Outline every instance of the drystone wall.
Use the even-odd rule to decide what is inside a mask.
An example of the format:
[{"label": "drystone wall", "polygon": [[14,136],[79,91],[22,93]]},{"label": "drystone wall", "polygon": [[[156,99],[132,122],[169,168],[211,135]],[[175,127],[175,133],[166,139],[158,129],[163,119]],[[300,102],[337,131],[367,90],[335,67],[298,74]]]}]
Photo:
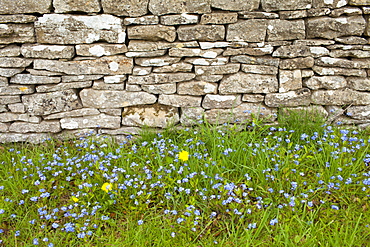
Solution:
[{"label": "drystone wall", "polygon": [[248,120],[253,115],[271,122],[276,121],[278,108],[314,109],[338,121],[366,126],[370,123],[370,51],[369,36],[370,0],[145,0],[0,0],[0,142],[32,141],[37,142],[51,136],[64,138],[68,135],[91,131],[120,137],[137,131],[138,127],[145,125],[162,128],[169,124],[190,125],[204,118],[213,123]]}]

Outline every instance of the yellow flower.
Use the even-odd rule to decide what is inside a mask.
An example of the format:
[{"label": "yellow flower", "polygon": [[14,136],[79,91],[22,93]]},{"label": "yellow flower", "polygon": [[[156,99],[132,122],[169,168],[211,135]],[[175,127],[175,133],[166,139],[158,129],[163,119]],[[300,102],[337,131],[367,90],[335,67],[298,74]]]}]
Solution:
[{"label": "yellow flower", "polygon": [[113,186],[111,183],[104,183],[101,188],[102,190],[108,193],[108,191],[112,190]]},{"label": "yellow flower", "polygon": [[181,151],[178,156],[179,156],[179,159],[183,161],[187,161],[188,159],[189,153],[186,151]]},{"label": "yellow flower", "polygon": [[72,199],[74,202],[78,202],[79,200],[77,197],[73,196],[72,195]]}]

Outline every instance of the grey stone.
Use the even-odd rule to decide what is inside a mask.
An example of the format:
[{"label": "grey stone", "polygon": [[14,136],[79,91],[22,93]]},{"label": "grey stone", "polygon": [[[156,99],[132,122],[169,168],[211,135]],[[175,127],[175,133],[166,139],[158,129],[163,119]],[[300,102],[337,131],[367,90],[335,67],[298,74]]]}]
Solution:
[{"label": "grey stone", "polygon": [[243,55],[239,55],[237,56],[232,56],[230,60],[230,62],[244,63],[245,64],[260,65],[273,66],[278,67],[280,62],[280,59],[278,58],[274,58],[270,56],[264,56],[258,57]]},{"label": "grey stone", "polygon": [[195,47],[199,47],[198,42],[194,41],[186,42],[176,42],[172,43],[161,41],[154,42],[152,41],[148,41],[130,40],[128,47],[129,52],[134,51],[152,51],[169,49],[174,47],[179,48],[183,48],[190,47],[188,48]]},{"label": "grey stone", "polygon": [[295,20],[291,21],[287,20],[271,20],[268,22],[267,33],[267,40],[269,41],[286,40],[291,40],[304,39],[306,35],[305,32],[305,24],[303,20]]},{"label": "grey stone", "polygon": [[64,129],[71,129],[92,128],[101,128],[116,129],[120,127],[120,124],[121,118],[117,116],[113,116],[107,115],[103,113],[95,116],[74,117],[72,118],[64,118],[60,120],[61,128]]},{"label": "grey stone", "polygon": [[149,0],[101,0],[101,2],[104,12],[107,13],[118,15],[127,16],[133,16],[133,17],[145,15],[148,11],[148,6]]},{"label": "grey stone", "polygon": [[349,0],[333,0],[329,1],[323,0],[312,0],[312,4],[314,8],[321,8],[325,7],[332,8],[339,8],[344,6],[347,5],[348,1]]},{"label": "grey stone", "polygon": [[262,74],[273,75],[277,75],[278,73],[278,68],[274,66],[260,65],[246,64],[242,64],[241,67],[241,71],[242,71],[246,73]]},{"label": "grey stone", "polygon": [[4,105],[0,105],[0,113],[4,112],[8,112],[8,108]]},{"label": "grey stone", "polygon": [[133,92],[135,92],[144,91],[142,90],[140,85],[133,85],[126,83],[126,91]]},{"label": "grey stone", "polygon": [[46,120],[49,120],[65,118],[76,117],[82,117],[86,116],[97,115],[100,113],[99,110],[92,108],[81,108],[83,109],[78,109],[70,111],[57,113],[42,117]]},{"label": "grey stone", "polygon": [[231,12],[229,13],[217,13],[203,14],[201,17],[200,25],[201,24],[227,24],[236,23],[238,19],[238,14],[236,13]]},{"label": "grey stone", "polygon": [[349,4],[352,5],[361,5],[359,6],[366,5],[370,5],[370,1],[368,0],[349,0]]},{"label": "grey stone", "polygon": [[280,60],[280,68],[283,69],[288,69],[292,70],[297,69],[312,68],[314,65],[314,58],[310,57],[300,57],[298,58],[288,59],[284,59]]},{"label": "grey stone", "polygon": [[26,69],[27,72],[32,75],[37,76],[61,76],[64,74],[62,73],[56,72],[52,72],[45,70],[40,70],[30,69]]},{"label": "grey stone", "polygon": [[117,75],[113,76],[105,76],[103,80],[104,80],[104,83],[111,84],[115,84],[124,83],[122,82],[126,81],[127,77],[126,75]]},{"label": "grey stone", "polygon": [[43,142],[51,137],[50,134],[46,133],[39,133],[35,134],[35,133],[30,134],[10,133],[2,133],[0,136],[0,143],[8,143],[25,142],[29,143],[38,144]]},{"label": "grey stone", "polygon": [[169,1],[161,0],[150,0],[149,8],[150,12],[154,14],[155,15],[160,15],[182,13],[198,13],[198,14],[211,12],[210,0],[196,0],[198,1],[190,0],[173,0]]},{"label": "grey stone", "polygon": [[7,112],[5,113],[0,114],[0,122],[9,122],[20,121],[34,123],[40,123],[41,121],[41,117],[31,116],[28,114],[19,114]]},{"label": "grey stone", "polygon": [[343,17],[335,18],[325,17],[309,18],[307,21],[307,38],[320,38],[333,39],[342,36],[350,36],[352,35],[356,36],[360,36],[364,33],[365,29],[365,23],[366,25],[365,19],[361,16],[351,16],[347,17]]},{"label": "grey stone", "polygon": [[314,76],[305,81],[304,80],[304,85],[309,88],[313,90],[324,89],[338,89],[343,88],[347,86],[347,82],[345,78],[341,76]]},{"label": "grey stone", "polygon": [[186,58],[183,60],[187,63],[190,63],[194,65],[212,66],[217,65],[224,65],[228,64],[229,58],[227,57],[220,57],[212,59],[202,58]]},{"label": "grey stone", "polygon": [[101,90],[112,90],[116,91],[123,90],[125,89],[125,85],[124,83],[114,84],[107,84],[103,82],[105,81],[99,80],[98,81],[94,81],[92,88],[92,89]]},{"label": "grey stone", "polygon": [[100,112],[103,113],[114,116],[121,116],[122,112],[122,109],[121,108],[117,109],[111,109],[107,108],[105,109],[99,109]]},{"label": "grey stone", "polygon": [[275,19],[279,18],[279,14],[271,12],[261,12],[255,11],[251,12],[247,11],[240,11],[242,12],[238,12],[239,16],[239,18],[244,19]]},{"label": "grey stone", "polygon": [[206,109],[219,109],[230,108],[234,108],[242,103],[241,99],[241,95],[221,95],[207,94],[204,98],[202,103],[202,107]]},{"label": "grey stone", "polygon": [[233,64],[232,63],[225,65],[205,66],[195,66],[195,71],[196,75],[216,75],[233,74],[238,72],[240,68],[240,64]]},{"label": "grey stone", "polygon": [[159,67],[154,68],[153,71],[155,73],[168,73],[185,72],[191,72],[193,67],[191,64],[185,63],[179,62],[181,63],[177,63],[165,66]]},{"label": "grey stone", "polygon": [[155,25],[142,25],[140,26],[129,26],[127,29],[128,37],[131,41],[131,39],[136,39],[153,41],[164,40],[170,42],[174,42],[176,38],[176,30],[173,26]]},{"label": "grey stone", "polygon": [[200,81],[192,80],[194,81],[182,82],[177,84],[178,90],[177,88],[177,93],[179,94],[192,95],[196,96],[210,94],[216,94],[218,85],[217,83],[208,82],[204,81]]},{"label": "grey stone", "polygon": [[360,92],[349,89],[345,89],[343,90],[323,90],[313,91],[312,96],[312,101],[314,104],[323,105],[366,105],[370,104],[370,93],[366,92]]},{"label": "grey stone", "polygon": [[165,56],[161,57],[153,58],[137,58],[135,59],[135,63],[140,66],[148,66],[153,67],[151,66],[158,67],[165,66],[174,64],[179,62],[181,58]]},{"label": "grey stone", "polygon": [[0,95],[15,95],[30,94],[34,93],[34,87],[32,86],[20,86],[10,85],[6,87],[0,87]]},{"label": "grey stone", "polygon": [[362,15],[362,13],[363,13],[361,9],[356,7],[342,7],[344,8],[334,9],[330,14],[330,16],[333,17],[338,17],[344,15],[352,16],[353,15]]},{"label": "grey stone", "polygon": [[36,16],[20,14],[16,14],[14,15],[0,15],[0,23],[32,23],[36,21],[37,19],[37,17]]},{"label": "grey stone", "polygon": [[137,17],[125,18],[124,21],[124,25],[154,25],[159,24],[159,18],[158,16],[150,15],[146,15],[148,16]]},{"label": "grey stone", "polygon": [[196,57],[211,58],[215,58],[223,52],[223,49],[212,49],[204,50],[197,48],[171,48],[169,51],[169,56],[178,57]]},{"label": "grey stone", "polygon": [[248,48],[250,47],[242,48],[236,48],[238,49],[231,48],[227,48],[223,53],[224,56],[229,56],[242,55],[247,54],[245,55],[257,56],[261,56],[271,54],[273,53],[274,47],[267,45],[265,47],[257,48]]},{"label": "grey stone", "polygon": [[149,75],[152,71],[152,67],[144,67],[140,66],[136,66],[133,68],[133,72],[132,75],[136,76],[140,76]]},{"label": "grey stone", "polygon": [[92,0],[88,1],[82,0],[53,0],[53,5],[55,13],[59,13],[78,12],[87,12],[85,13],[99,12],[100,10],[100,1],[98,0]]},{"label": "grey stone", "polygon": [[352,89],[360,91],[370,91],[370,78],[366,77],[367,78],[355,77],[347,77],[348,84]]},{"label": "grey stone", "polygon": [[84,107],[103,108],[118,108],[137,105],[148,104],[154,104],[157,100],[156,96],[149,94],[145,92],[135,92],[117,91],[101,90],[87,89],[83,89],[80,93],[81,102]]},{"label": "grey stone", "polygon": [[360,120],[366,120],[370,119],[370,106],[368,105],[364,106],[352,106],[348,108],[346,112],[349,117]]},{"label": "grey stone", "polygon": [[153,51],[142,51],[126,52],[125,56],[126,55],[128,57],[156,57],[165,55],[167,51],[165,50],[157,50]]},{"label": "grey stone", "polygon": [[340,43],[347,44],[354,44],[352,45],[361,44],[368,44],[368,41],[364,38],[357,36],[349,36],[345,37],[341,37],[335,38],[335,42],[336,41]]},{"label": "grey stone", "polygon": [[104,76],[102,75],[76,75],[78,76],[72,75],[74,76],[62,76],[62,82],[66,83],[69,82],[89,81],[98,80],[102,78]]},{"label": "grey stone", "polygon": [[196,76],[196,79],[201,81],[210,82],[216,82],[220,81],[223,77],[223,75],[202,75],[200,76]]},{"label": "grey stone", "polygon": [[24,44],[23,46],[22,44],[21,52],[24,57],[31,58],[36,58],[55,59],[69,59],[73,58],[75,54],[73,46],[50,45],[40,45],[28,44]]},{"label": "grey stone", "polygon": [[295,40],[293,43],[293,45],[302,46],[326,46],[335,44],[335,42],[334,40],[320,39],[306,39],[302,40]]},{"label": "grey stone", "polygon": [[183,13],[180,15],[171,15],[161,16],[160,19],[160,23],[164,25],[178,25],[193,24],[197,24],[198,22],[198,15],[194,15]]},{"label": "grey stone", "polygon": [[1,96],[0,99],[0,104],[4,105],[8,104],[12,104],[21,102],[20,96],[18,95],[14,95],[16,96]]},{"label": "grey stone", "polygon": [[109,43],[124,43],[126,39],[126,34],[125,29],[123,26],[123,20],[115,16],[104,14],[102,15],[88,16],[70,15],[62,14],[47,14],[39,18],[35,23],[35,30],[38,43],[59,44],[70,44],[91,43],[103,40]]},{"label": "grey stone", "polygon": [[32,62],[34,60],[29,59],[14,57],[4,57],[0,59],[0,67],[10,68],[19,67],[25,67],[29,66]]},{"label": "grey stone", "polygon": [[0,50],[0,57],[16,57],[20,55],[20,47],[16,45],[10,45],[5,47],[1,49]]},{"label": "grey stone", "polygon": [[8,130],[9,125],[8,127],[8,125],[4,123],[0,123],[0,132],[7,132]]},{"label": "grey stone", "polygon": [[241,72],[225,77],[221,82],[219,88],[219,93],[224,94],[247,93],[270,93],[278,91],[278,81],[276,77],[277,76],[269,75],[252,74],[248,74]]},{"label": "grey stone", "polygon": [[223,48],[227,47],[232,46],[235,44],[237,46],[241,45],[241,43],[243,43],[246,48],[248,45],[249,44],[245,42],[199,42],[200,48],[204,50],[208,49],[219,48]]},{"label": "grey stone", "polygon": [[165,128],[169,126],[169,125],[173,125],[179,122],[179,118],[180,119],[177,107],[166,106],[166,105],[155,104],[150,106],[140,106],[136,107],[136,106],[124,108],[122,115],[122,125],[127,126],[143,126]]},{"label": "grey stone", "polygon": [[77,55],[82,56],[94,56],[98,57],[105,56],[121,54],[127,52],[127,46],[124,44],[106,44],[102,43],[100,44],[94,43],[96,44],[76,45],[76,51]]},{"label": "grey stone", "polygon": [[195,74],[191,73],[172,73],[174,74],[168,73],[170,74],[152,74],[145,76],[129,76],[128,81],[129,84],[138,85],[161,84],[168,83],[173,83],[192,80],[195,76]]},{"label": "grey stone", "polygon": [[181,95],[159,95],[158,102],[159,104],[168,105],[176,107],[198,107],[201,105],[202,97],[191,96]]},{"label": "grey stone", "polygon": [[176,84],[174,83],[167,83],[165,84],[147,85],[141,85],[142,90],[151,94],[172,94],[176,93]]},{"label": "grey stone", "polygon": [[357,69],[338,68],[334,67],[326,67],[314,66],[313,68],[314,72],[315,72],[320,75],[337,75],[350,76],[367,77],[366,71],[365,70]]},{"label": "grey stone", "polygon": [[205,110],[201,107],[182,107],[181,110],[181,116],[180,120],[181,124],[185,126],[189,126],[197,124],[203,119],[204,111]]},{"label": "grey stone", "polygon": [[270,107],[291,107],[309,105],[311,102],[311,92],[308,88],[304,88],[295,91],[291,91],[282,93],[275,93],[267,94],[265,97],[265,104]]},{"label": "grey stone", "polygon": [[226,40],[229,41],[236,41],[257,42],[261,42],[265,41],[267,27],[269,23],[265,20],[253,19],[249,20],[240,21],[236,23],[228,25],[227,31],[227,35]]},{"label": "grey stone", "polygon": [[242,101],[252,103],[260,103],[264,101],[265,96],[261,94],[243,94],[242,99]]},{"label": "grey stone", "polygon": [[211,5],[212,7],[224,10],[237,11],[248,11],[257,10],[259,6],[260,0],[251,0],[247,1],[241,0],[211,0]]},{"label": "grey stone", "polygon": [[201,41],[215,41],[224,40],[225,34],[225,27],[222,25],[195,25],[193,26],[181,26],[177,29],[178,39],[181,41],[194,41],[192,40]]},{"label": "grey stone", "polygon": [[266,11],[286,10],[293,10],[306,9],[310,9],[312,6],[312,0],[287,0],[283,1],[269,0],[261,0],[262,9]]},{"label": "grey stone", "polygon": [[48,115],[54,113],[73,110],[77,109],[82,107],[78,97],[74,90],[66,90],[62,91],[47,93],[40,93],[29,95],[22,96],[22,101],[26,107],[27,111],[28,112],[34,115]]},{"label": "grey stone", "polygon": [[11,23],[7,24],[0,24],[0,44],[22,43],[30,43],[35,42],[34,32],[34,28],[32,24],[14,24]]},{"label": "grey stone", "polygon": [[38,86],[37,85],[36,90],[38,93],[51,92],[61,91],[71,89],[79,89],[89,87],[93,86],[92,85],[92,81],[82,81],[80,82],[61,83],[60,83],[56,85],[44,85]]},{"label": "grey stone", "polygon": [[302,79],[301,70],[279,70],[279,93],[282,93],[299,89],[303,88],[302,87]]},{"label": "grey stone", "polygon": [[52,84],[59,83],[61,80],[61,78],[59,77],[37,76],[36,76],[29,74],[18,74],[11,78],[10,83],[19,84]]},{"label": "grey stone", "polygon": [[313,77],[315,75],[313,70],[301,70],[302,78],[306,78]]},{"label": "grey stone", "polygon": [[49,13],[51,9],[52,4],[52,0],[24,0],[20,1],[8,0],[1,0],[0,9],[0,14],[16,14],[21,13],[19,14],[32,13]]},{"label": "grey stone", "polygon": [[272,55],[274,57],[290,58],[303,57],[310,56],[311,54],[310,47],[302,45],[292,45],[290,46],[282,46],[277,49]]},{"label": "grey stone", "polygon": [[39,133],[45,132],[50,133],[56,133],[61,131],[61,129],[59,121],[41,121],[43,122],[37,124],[35,123],[16,122],[12,123],[9,127],[9,131],[13,132],[24,133],[34,132]]},{"label": "grey stone", "polygon": [[312,56],[316,58],[317,57],[326,56],[330,54],[328,53],[330,53],[328,49],[324,47],[318,47],[314,46],[316,47],[311,46],[310,48],[309,46],[309,49],[311,53]]},{"label": "grey stone", "polygon": [[326,16],[330,14],[331,13],[331,9],[329,8],[311,8],[313,9],[308,9],[307,12],[307,16],[309,17],[313,17]]},{"label": "grey stone", "polygon": [[5,77],[0,77],[0,87],[3,87],[8,86],[8,79]]},{"label": "grey stone", "polygon": [[279,11],[279,15],[281,19],[302,19],[307,17],[307,11],[305,10],[293,10],[289,11]]},{"label": "grey stone", "polygon": [[68,61],[40,60],[34,60],[34,69],[43,69],[58,72],[62,72],[71,75],[89,75],[93,74],[102,75],[110,75],[129,74],[132,72],[133,64],[133,59],[122,56],[108,56],[92,60],[72,61]]},{"label": "grey stone", "polygon": [[367,59],[363,59],[359,60],[357,59],[351,60],[340,58],[325,57],[321,57],[315,61],[315,64],[321,66],[333,67],[350,68],[370,68],[370,64],[369,64]]},{"label": "grey stone", "polygon": [[370,51],[356,50],[334,50],[330,51],[330,56],[333,57],[346,57],[363,58],[369,58],[370,56]]}]

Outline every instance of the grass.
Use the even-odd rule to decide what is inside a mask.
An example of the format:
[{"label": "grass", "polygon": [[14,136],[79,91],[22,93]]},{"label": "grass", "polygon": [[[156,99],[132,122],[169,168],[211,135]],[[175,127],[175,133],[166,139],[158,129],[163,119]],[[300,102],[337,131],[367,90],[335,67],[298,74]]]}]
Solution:
[{"label": "grass", "polygon": [[324,120],[307,116],[290,114],[281,119],[279,125],[273,126],[264,125],[256,121],[249,123],[240,132],[240,125],[227,124],[216,127],[205,123],[186,129],[168,129],[161,133],[145,132],[137,139],[117,144],[102,136],[97,136],[64,142],[50,140],[40,145],[20,144],[9,144],[1,146],[0,161],[0,239],[3,246],[68,246],[370,246],[369,212],[370,172],[369,133],[324,124]]}]

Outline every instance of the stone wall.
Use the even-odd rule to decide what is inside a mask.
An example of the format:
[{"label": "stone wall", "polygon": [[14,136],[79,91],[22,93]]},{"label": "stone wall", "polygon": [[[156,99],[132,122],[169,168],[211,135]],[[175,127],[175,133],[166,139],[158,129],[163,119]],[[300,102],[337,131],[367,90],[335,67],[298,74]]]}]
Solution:
[{"label": "stone wall", "polygon": [[272,122],[276,120],[279,107],[295,107],[315,109],[339,121],[365,126],[370,123],[370,25],[370,0],[161,0],[0,0],[0,142],[30,141],[36,142],[51,135],[58,137],[89,131],[121,137],[144,125],[162,128],[169,124],[190,125],[205,117],[210,123],[248,120],[253,115]]}]

